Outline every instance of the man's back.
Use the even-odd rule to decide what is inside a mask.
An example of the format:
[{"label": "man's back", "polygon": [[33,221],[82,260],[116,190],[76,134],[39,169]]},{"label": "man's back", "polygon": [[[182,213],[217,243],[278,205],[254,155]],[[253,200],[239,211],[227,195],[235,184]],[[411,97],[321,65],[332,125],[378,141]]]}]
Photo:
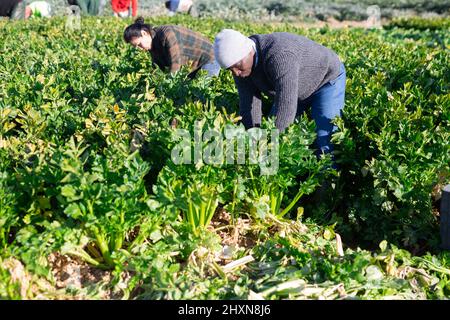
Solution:
[{"label": "man's back", "polygon": [[284,32],[276,32],[278,33],[256,35],[249,37],[255,41],[258,50],[259,60],[266,76],[270,78],[275,78],[281,75],[276,74],[280,71],[279,64],[281,63],[289,65],[289,70],[295,70],[299,74],[292,78],[292,80],[300,81],[299,99],[305,99],[316,90],[325,83],[337,77],[340,67],[340,61],[338,56],[331,50],[303,36]]}]

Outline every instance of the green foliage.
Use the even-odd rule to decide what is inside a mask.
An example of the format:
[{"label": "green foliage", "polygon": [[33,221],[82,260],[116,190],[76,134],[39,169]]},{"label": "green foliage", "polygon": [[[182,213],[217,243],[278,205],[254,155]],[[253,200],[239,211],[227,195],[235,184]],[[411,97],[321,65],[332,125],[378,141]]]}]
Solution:
[{"label": "green foliage", "polygon": [[396,0],[392,1],[382,0],[365,0],[361,1],[347,0],[328,0],[324,1],[310,0],[298,1],[300,0],[239,0],[217,0],[213,2],[206,0],[197,0],[196,4],[201,15],[207,15],[215,17],[222,17],[238,19],[244,17],[250,18],[257,16],[263,18],[267,17],[269,14],[285,16],[293,16],[312,17],[324,20],[328,18],[333,17],[339,20],[362,20],[367,19],[367,7],[373,5],[379,5],[382,17],[393,17],[397,16],[399,11],[412,10],[419,13],[428,12],[433,12],[442,14],[447,12],[450,8],[448,1],[442,0],[427,1],[425,0]]},{"label": "green foliage", "polygon": [[[449,93],[448,53],[438,48],[429,48],[420,41],[390,44],[374,39],[371,45],[380,48],[377,52],[373,51],[362,57],[356,57],[357,48],[364,47],[369,39],[359,41],[355,39],[345,53],[349,75],[346,107],[342,118],[337,123],[341,131],[335,135],[334,140],[338,145],[339,161],[342,166],[344,189],[343,197],[349,217],[356,227],[357,232],[366,230],[365,237],[371,241],[385,239],[408,246],[415,246],[426,239],[433,239],[437,222],[432,212],[432,188],[448,181],[450,157],[448,141],[449,137]],[[376,229],[368,226],[378,225]]]},{"label": "green foliage", "polygon": [[444,253],[439,256],[412,257],[408,251],[400,249],[383,241],[379,245],[379,249],[375,253],[360,249],[354,250],[349,248],[339,253],[337,237],[332,227],[321,230],[314,226],[308,224],[302,226],[301,231],[278,237],[266,242],[264,246],[257,247],[256,253],[261,257],[261,261],[253,266],[255,272],[259,272],[264,275],[250,289],[269,299],[283,298],[296,299],[439,299],[447,297],[449,293],[448,268],[448,254]]},{"label": "green foliage", "polygon": [[[442,30],[425,31],[393,29],[379,30],[297,29],[290,25],[247,24],[220,20],[180,18],[157,18],[153,24],[175,23],[188,26],[212,38],[225,27],[238,29],[246,34],[286,31],[305,35],[335,50],[346,64],[348,78],[346,106],[334,137],[339,174],[331,170],[329,157],[316,158],[314,154],[314,122],[305,114],[279,138],[279,167],[276,175],[260,175],[262,169],[248,160],[242,164],[215,165],[205,160],[187,165],[175,165],[170,153],[180,140],[171,124],[192,134],[188,142],[195,147],[195,122],[201,121],[203,131],[214,129],[223,134],[227,125],[243,133],[244,129],[237,122],[238,96],[230,73],[223,71],[218,78],[208,79],[202,74],[192,81],[187,79],[187,69],[170,76],[152,67],[149,56],[124,44],[121,35],[127,21],[108,19],[83,19],[83,30],[66,34],[63,19],[8,23],[1,21],[0,98],[0,247],[20,259],[32,273],[52,279],[47,255],[56,252],[77,257],[98,269],[112,270],[114,278],[109,285],[121,291],[122,296],[159,299],[248,297],[250,288],[268,298],[298,297],[286,287],[298,288],[302,283],[284,283],[297,277],[309,285],[319,285],[325,289],[342,284],[351,297],[381,298],[386,296],[440,298],[448,296],[448,258],[444,255],[412,256],[405,248],[420,252],[437,249],[437,219],[433,211],[434,190],[449,182],[450,162],[450,116],[448,35]],[[230,228],[238,228],[239,219],[248,219],[255,230],[255,247],[236,251],[233,258],[240,258],[251,252],[259,263],[275,263],[273,270],[260,270],[258,265],[237,271],[233,280],[214,264],[221,243],[210,224],[222,209],[231,214]],[[377,244],[386,239],[395,246],[383,245],[379,255],[361,249],[345,251],[345,257],[336,256],[335,232],[344,232],[344,239],[356,243]],[[337,183],[332,205],[309,203],[306,197],[330,180]],[[321,216],[323,208],[332,214],[334,227],[310,225],[305,230],[300,221],[286,221],[287,216]],[[0,292],[2,297],[18,298],[6,272],[0,271]],[[410,265],[419,270],[403,278],[391,270]],[[263,122],[263,129],[274,129],[273,121]],[[285,263],[294,259],[298,267],[293,269]],[[418,288],[413,286],[420,278],[426,283]],[[335,289],[327,298],[340,298]],[[123,283],[123,275],[129,275],[129,282]]]},{"label": "green foliage", "polygon": [[396,27],[407,29],[428,30],[447,30],[447,33],[450,26],[450,18],[446,17],[435,18],[431,19],[432,18],[426,18],[414,17],[412,18],[397,18],[392,20],[387,27],[389,28]]}]

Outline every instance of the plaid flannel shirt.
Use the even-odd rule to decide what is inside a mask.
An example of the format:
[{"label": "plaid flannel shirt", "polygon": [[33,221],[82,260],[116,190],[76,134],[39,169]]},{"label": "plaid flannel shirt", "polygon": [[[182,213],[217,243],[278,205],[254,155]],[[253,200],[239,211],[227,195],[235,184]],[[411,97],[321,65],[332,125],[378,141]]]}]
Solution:
[{"label": "plaid flannel shirt", "polygon": [[156,27],[151,31],[152,41],[152,48],[150,52],[154,63],[164,70],[167,68],[172,72],[178,71],[182,65],[190,65],[194,71],[206,64],[214,61],[214,53],[213,46],[208,38],[196,32],[181,26],[171,25],[165,25]]}]

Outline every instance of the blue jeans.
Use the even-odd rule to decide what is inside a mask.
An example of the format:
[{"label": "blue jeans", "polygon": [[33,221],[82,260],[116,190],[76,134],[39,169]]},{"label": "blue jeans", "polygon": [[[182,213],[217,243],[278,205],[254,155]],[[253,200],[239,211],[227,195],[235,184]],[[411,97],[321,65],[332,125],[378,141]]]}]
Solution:
[{"label": "blue jeans", "polygon": [[[297,116],[301,115],[307,107],[311,106],[311,112],[316,124],[317,139],[316,140],[317,154],[330,153],[333,151],[333,146],[330,142],[332,133],[336,131],[337,127],[330,122],[335,118],[341,116],[341,111],[344,107],[346,82],[346,73],[344,64],[341,62],[340,73],[337,78],[328,82],[319,89],[304,101],[299,101],[297,112]],[[272,114],[276,113],[273,107],[271,113]]]},{"label": "blue jeans", "polygon": [[215,59],[214,61],[206,64],[201,67],[202,70],[206,70],[208,73],[208,77],[214,77],[219,75],[221,68],[217,61]]}]

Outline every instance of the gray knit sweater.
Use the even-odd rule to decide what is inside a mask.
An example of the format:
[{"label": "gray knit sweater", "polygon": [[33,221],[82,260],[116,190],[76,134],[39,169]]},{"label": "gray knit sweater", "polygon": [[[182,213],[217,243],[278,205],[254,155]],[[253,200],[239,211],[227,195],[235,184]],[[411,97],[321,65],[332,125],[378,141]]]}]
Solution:
[{"label": "gray knit sweater", "polygon": [[299,101],[305,100],[326,83],[336,78],[339,74],[341,63],[338,56],[331,50],[305,37],[284,32],[264,35],[256,35],[249,37],[255,41],[258,57],[258,61],[250,76],[246,78],[234,77],[240,99],[240,113],[242,121],[246,128],[257,126],[261,123],[262,111],[261,92],[274,97],[274,105],[277,111],[275,115],[277,128],[282,131],[294,122],[297,111]]}]

